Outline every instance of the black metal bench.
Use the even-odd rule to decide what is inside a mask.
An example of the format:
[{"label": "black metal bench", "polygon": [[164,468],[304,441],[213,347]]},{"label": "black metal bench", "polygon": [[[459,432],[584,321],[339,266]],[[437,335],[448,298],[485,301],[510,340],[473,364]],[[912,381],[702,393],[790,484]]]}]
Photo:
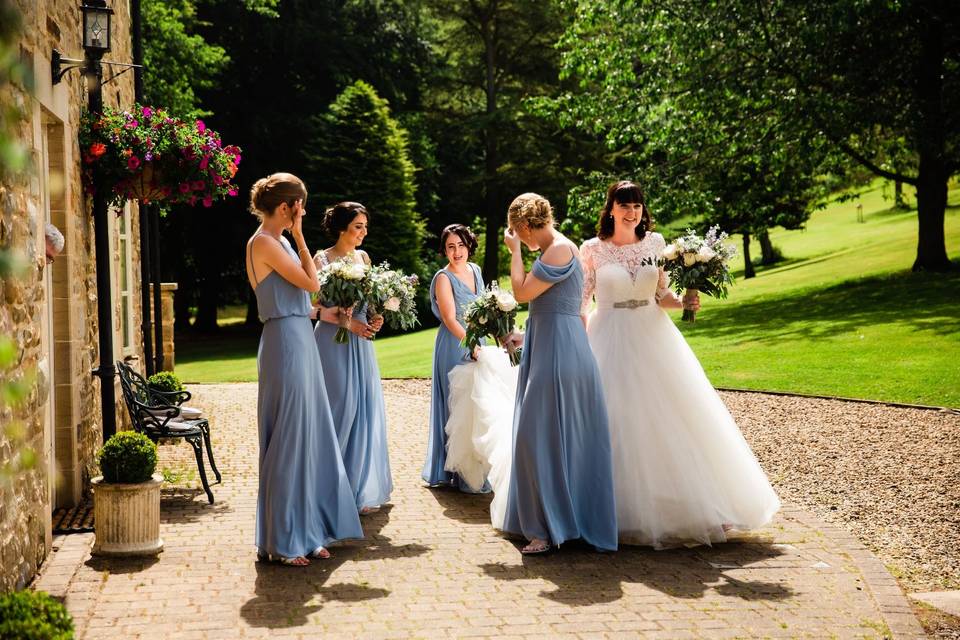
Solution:
[{"label": "black metal bench", "polygon": [[221,475],[215,464],[211,446],[209,422],[205,419],[182,419],[180,406],[191,398],[191,394],[187,391],[166,392],[151,388],[143,377],[126,364],[118,361],[117,367],[126,406],[135,430],[144,434],[154,442],[167,438],[181,438],[192,445],[196,458],[201,482],[210,503],[214,504],[214,497],[210,488],[204,466],[202,451],[205,446],[210,466],[215,475],[217,483],[221,483]]}]

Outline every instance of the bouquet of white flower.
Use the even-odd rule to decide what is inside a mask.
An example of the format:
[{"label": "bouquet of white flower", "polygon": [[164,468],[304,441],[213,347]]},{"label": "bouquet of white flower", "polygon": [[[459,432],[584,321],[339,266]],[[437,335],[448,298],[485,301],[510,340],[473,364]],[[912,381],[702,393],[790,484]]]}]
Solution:
[{"label": "bouquet of white flower", "polygon": [[[314,297],[326,304],[330,304],[346,311],[351,310],[357,305],[365,302],[364,284],[369,268],[364,264],[355,262],[347,258],[342,258],[324,266],[317,272],[320,283],[320,290]],[[348,340],[349,313],[344,313],[339,327],[334,337],[335,343],[346,344]]]},{"label": "bouquet of white flower", "polygon": [[[466,334],[462,342],[463,346],[471,350],[482,345],[484,338],[489,336],[499,343],[514,330],[517,312],[517,302],[511,293],[500,289],[494,281],[481,295],[467,304],[464,313],[464,319],[466,326]],[[516,366],[521,360],[521,349],[509,351],[511,365]]]},{"label": "bouquet of white flower", "polygon": [[[709,229],[705,237],[701,238],[691,230],[665,247],[662,254],[662,264],[678,293],[686,288],[685,300],[694,296],[699,292],[718,298],[726,298],[729,285],[733,283],[728,264],[730,259],[736,254],[736,248],[723,242],[729,236],[724,232],[719,232],[719,226],[714,226]],[[695,311],[685,309],[681,320],[695,322]]]},{"label": "bouquet of white flower", "polygon": [[363,285],[369,318],[375,315],[382,315],[384,319],[392,328],[406,330],[415,326],[418,321],[416,313],[415,288],[419,282],[417,275],[407,275],[395,270],[391,270],[388,263],[384,262],[369,269]]}]

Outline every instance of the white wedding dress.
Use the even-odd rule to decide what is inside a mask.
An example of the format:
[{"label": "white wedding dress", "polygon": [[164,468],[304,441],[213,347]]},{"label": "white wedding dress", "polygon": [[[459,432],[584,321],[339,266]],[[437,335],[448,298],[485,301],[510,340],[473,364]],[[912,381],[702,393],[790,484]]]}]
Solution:
[{"label": "white wedding dress", "polygon": [[490,508],[492,526],[501,530],[504,521],[511,468],[513,413],[519,367],[510,366],[508,355],[500,347],[486,346],[480,348],[477,359],[454,367],[449,374],[449,418],[445,427],[448,438],[445,470],[457,474],[473,491],[480,491],[486,479],[489,483],[494,495]]},{"label": "white wedding dress", "polygon": [[[596,309],[589,318],[588,334],[600,371],[608,411],[618,528],[621,542],[664,548],[683,544],[725,542],[728,528],[746,531],[767,524],[781,504],[740,431],[679,330],[655,301],[668,291],[668,281],[655,262],[665,244],[661,234],[649,233],[641,242],[621,247],[592,238],[580,250],[585,275],[584,312],[588,311],[595,295]],[[517,374],[501,348],[483,347],[476,362],[463,363],[450,371],[447,469],[478,491],[486,478],[494,492],[490,517],[494,528],[502,528],[509,485],[512,453],[512,426]]]},{"label": "white wedding dress", "polygon": [[589,310],[591,297],[595,295],[596,307],[588,321],[588,334],[601,374],[609,416],[619,533],[622,542],[663,547],[689,543],[724,542],[727,529],[749,530],[766,525],[780,507],[780,502],[746,441],[693,353],[669,316],[656,303],[668,291],[669,281],[656,263],[665,245],[662,235],[650,232],[638,243],[620,246],[596,238],[586,241],[580,251],[585,273],[583,311]]}]

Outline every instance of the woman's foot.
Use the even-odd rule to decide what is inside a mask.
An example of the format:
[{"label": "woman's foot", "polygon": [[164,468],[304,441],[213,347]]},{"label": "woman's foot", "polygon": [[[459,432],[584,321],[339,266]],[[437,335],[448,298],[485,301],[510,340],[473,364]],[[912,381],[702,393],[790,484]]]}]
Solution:
[{"label": "woman's foot", "polygon": [[380,511],[380,506],[363,507],[359,511],[359,515],[369,515]]},{"label": "woman's foot", "polygon": [[310,563],[309,559],[303,556],[293,557],[288,557],[271,554],[268,553],[258,552],[258,560],[270,562],[278,562],[283,565],[301,567],[308,566]]},{"label": "woman's foot", "polygon": [[533,555],[547,553],[551,548],[550,542],[537,538],[533,538],[526,546],[521,549],[521,553],[525,555]]},{"label": "woman's foot", "polygon": [[321,546],[314,550],[310,555],[311,558],[325,559],[329,559],[331,556],[330,552],[325,548]]}]

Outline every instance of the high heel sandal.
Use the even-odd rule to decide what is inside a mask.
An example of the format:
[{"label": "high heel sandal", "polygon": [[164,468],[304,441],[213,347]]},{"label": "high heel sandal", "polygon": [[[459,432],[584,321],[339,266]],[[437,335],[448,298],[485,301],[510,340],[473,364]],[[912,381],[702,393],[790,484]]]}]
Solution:
[{"label": "high heel sandal", "polygon": [[268,553],[258,552],[257,556],[259,561],[272,562],[277,562],[284,566],[303,567],[309,566],[310,562],[308,558],[303,556],[291,557],[281,556]]},{"label": "high heel sandal", "polygon": [[309,554],[309,558],[325,559],[329,559],[331,556],[330,552],[321,545]]},{"label": "high heel sandal", "polygon": [[534,555],[547,553],[552,549],[552,545],[548,541],[537,539],[533,539],[526,546],[521,549],[521,554],[526,555]]}]

